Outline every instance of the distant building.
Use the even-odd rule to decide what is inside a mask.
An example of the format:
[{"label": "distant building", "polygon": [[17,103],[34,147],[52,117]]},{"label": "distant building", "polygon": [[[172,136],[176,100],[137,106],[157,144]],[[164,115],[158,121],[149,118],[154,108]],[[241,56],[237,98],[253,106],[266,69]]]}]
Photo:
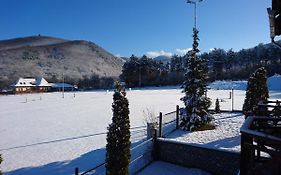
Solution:
[{"label": "distant building", "polygon": [[13,87],[15,93],[20,93],[37,92],[47,92],[51,90],[51,85],[43,78],[37,78],[39,79],[31,78],[19,78],[12,87]]},{"label": "distant building", "polygon": [[16,84],[11,85],[13,88],[14,93],[24,93],[41,92],[60,91],[64,90],[65,91],[70,91],[77,90],[77,87],[66,83],[48,83],[43,77],[35,79],[36,78],[20,78],[14,83]]}]

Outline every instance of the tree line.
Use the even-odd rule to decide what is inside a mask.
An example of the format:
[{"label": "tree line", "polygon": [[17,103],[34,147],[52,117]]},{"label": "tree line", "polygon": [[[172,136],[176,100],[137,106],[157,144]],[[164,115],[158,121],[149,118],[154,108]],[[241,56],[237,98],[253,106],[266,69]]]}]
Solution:
[{"label": "tree line", "polygon": [[[270,44],[260,44],[252,49],[243,49],[237,52],[236,52],[231,49],[227,51],[223,49],[218,49],[216,48],[209,52],[205,52],[197,56],[207,61],[208,69],[208,81],[223,80],[246,80],[252,72],[254,72],[259,66],[267,66],[268,76],[272,76],[276,73],[281,74],[281,69],[279,69],[281,65],[281,50]],[[129,58],[123,66],[122,75],[121,73],[120,79],[125,82],[128,87],[156,86],[171,85],[176,85],[181,84],[184,80],[184,75],[187,70],[187,65],[189,57],[187,52],[185,56],[173,55],[169,62],[166,63],[148,58],[145,54],[141,57],[137,57],[133,55]]]}]

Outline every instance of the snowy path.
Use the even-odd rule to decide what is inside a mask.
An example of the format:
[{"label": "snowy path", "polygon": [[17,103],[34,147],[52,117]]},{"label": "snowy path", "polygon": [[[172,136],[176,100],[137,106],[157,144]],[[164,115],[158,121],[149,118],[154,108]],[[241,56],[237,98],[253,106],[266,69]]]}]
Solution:
[{"label": "snowy path", "polygon": [[210,174],[199,169],[191,168],[187,168],[172,164],[164,162],[159,161],[155,161],[157,162],[154,162],[139,173],[137,174],[140,175],[210,175]]}]

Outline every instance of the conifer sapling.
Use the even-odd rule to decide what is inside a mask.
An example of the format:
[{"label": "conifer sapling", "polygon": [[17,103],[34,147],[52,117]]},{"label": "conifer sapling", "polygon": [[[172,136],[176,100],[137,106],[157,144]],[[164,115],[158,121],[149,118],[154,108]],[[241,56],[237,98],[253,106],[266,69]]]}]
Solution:
[{"label": "conifer sapling", "polygon": [[131,146],[130,137],[130,131],[129,108],[129,104],[127,99],[125,89],[118,81],[116,84],[116,89],[113,98],[112,108],[113,112],[112,123],[109,125],[107,134],[106,157],[106,175],[128,175],[129,171],[128,167],[130,162],[130,144]]},{"label": "conifer sapling", "polygon": [[216,113],[220,113],[220,108],[219,99],[217,97],[215,104],[215,111]]}]

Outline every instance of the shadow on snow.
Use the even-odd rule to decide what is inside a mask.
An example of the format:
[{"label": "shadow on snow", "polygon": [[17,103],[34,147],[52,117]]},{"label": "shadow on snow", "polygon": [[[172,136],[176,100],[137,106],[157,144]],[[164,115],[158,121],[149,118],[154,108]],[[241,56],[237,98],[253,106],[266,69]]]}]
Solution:
[{"label": "shadow on snow", "polygon": [[[105,155],[106,151],[104,146],[103,148],[97,149],[86,153],[75,159],[68,161],[54,162],[44,165],[36,167],[30,167],[22,168],[7,172],[4,172],[5,175],[57,175],[63,175],[70,174],[68,175],[74,174],[75,167],[79,167],[79,171],[82,172],[86,171],[90,169],[103,163],[104,163],[105,159]],[[134,147],[144,141],[143,140],[132,143],[131,147]]]}]

